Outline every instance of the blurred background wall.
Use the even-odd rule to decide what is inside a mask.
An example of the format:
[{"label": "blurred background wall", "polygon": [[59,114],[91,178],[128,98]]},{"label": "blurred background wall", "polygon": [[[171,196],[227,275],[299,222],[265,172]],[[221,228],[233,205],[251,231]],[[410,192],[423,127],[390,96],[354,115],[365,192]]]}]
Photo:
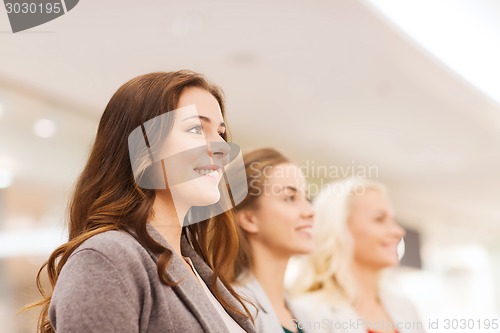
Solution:
[{"label": "blurred background wall", "polygon": [[500,98],[500,3],[495,0],[434,0],[228,1],[149,1],[113,0],[105,1],[82,1],[70,12],[52,22],[12,35],[4,7],[0,8],[0,320],[2,333],[33,332],[37,311],[16,315],[17,309],[38,297],[35,285],[35,273],[50,253],[65,240],[65,208],[75,180],[84,164],[96,131],[98,120],[113,92],[127,80],[141,73],[189,68],[204,73],[225,90],[228,108],[228,123],[234,142],[246,149],[273,145],[300,164],[310,180],[313,196],[328,181],[355,175],[366,175],[388,184],[399,222],[419,237],[405,249],[421,264],[401,267],[392,273],[399,288],[414,301],[423,319],[449,319],[500,318]]}]

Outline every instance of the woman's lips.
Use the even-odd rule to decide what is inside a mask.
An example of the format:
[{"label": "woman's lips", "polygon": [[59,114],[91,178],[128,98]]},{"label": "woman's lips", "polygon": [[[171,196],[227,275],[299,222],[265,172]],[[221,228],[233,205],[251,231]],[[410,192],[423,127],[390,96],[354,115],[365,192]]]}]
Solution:
[{"label": "woman's lips", "polygon": [[209,169],[204,169],[196,168],[193,170],[201,175],[204,175],[217,177],[219,174],[219,170]]},{"label": "woman's lips", "polygon": [[219,166],[215,165],[206,165],[208,166],[197,167],[193,169],[195,172],[201,176],[200,178],[217,183],[219,182],[222,177],[223,170]]},{"label": "woman's lips", "polygon": [[207,165],[199,166],[194,168],[194,171],[202,175],[209,175],[216,176],[221,173],[221,167],[217,165],[213,164],[209,164]]},{"label": "woman's lips", "polygon": [[296,230],[300,233],[309,237],[312,237],[312,225],[305,225],[303,226],[297,227]]},{"label": "woman's lips", "polygon": [[391,251],[396,252],[397,252],[397,249],[398,243],[394,243],[390,242],[392,243],[383,243],[381,244],[383,248],[384,248]]}]

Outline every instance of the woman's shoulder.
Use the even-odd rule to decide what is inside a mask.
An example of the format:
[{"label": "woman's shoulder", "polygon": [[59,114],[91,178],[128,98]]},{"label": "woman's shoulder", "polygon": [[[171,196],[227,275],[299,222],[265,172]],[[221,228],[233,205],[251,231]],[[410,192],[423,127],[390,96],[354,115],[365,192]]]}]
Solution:
[{"label": "woman's shoulder", "polygon": [[[386,309],[390,314],[393,320],[403,326],[401,327],[411,326],[417,331],[423,331],[423,324],[420,318],[421,318],[416,308],[410,299],[404,295],[396,292],[384,291],[380,296],[383,304]],[[419,327],[422,327],[422,330],[418,330]]]},{"label": "woman's shoulder", "polygon": [[140,266],[144,266],[145,263],[150,262],[150,264],[154,264],[153,260],[146,249],[128,232],[121,230],[110,230],[98,234],[91,237],[80,244],[69,257],[68,262],[77,261],[85,263],[85,258],[94,257],[100,257],[101,261],[120,269],[128,269]]},{"label": "woman's shoulder", "polygon": [[82,288],[82,295],[89,293],[100,294],[107,290],[114,290],[118,286],[124,290],[129,300],[135,300],[137,297],[129,297],[130,293],[141,292],[134,287],[148,285],[156,271],[156,264],[149,254],[134,237],[125,231],[114,230],[100,233],[91,237],[83,242],[73,251],[64,264],[59,275],[55,291],[59,298],[63,295],[70,294]]},{"label": "woman's shoulder", "polygon": [[140,257],[148,254],[133,237],[124,231],[107,231],[93,236],[86,240],[75,249],[64,264],[58,277],[53,293],[49,310],[50,319],[53,326],[57,325],[57,329],[63,331],[81,332],[84,327],[104,327],[101,331],[108,331],[120,328],[120,331],[127,332],[134,328],[138,321],[142,311],[142,300],[150,293],[149,285],[155,268],[145,269],[144,265],[148,262]]},{"label": "woman's shoulder", "polygon": [[356,313],[353,307],[345,302],[333,301],[331,294],[323,289],[318,291],[308,292],[293,299],[292,304],[297,313],[297,317],[300,319],[298,323],[303,327],[305,332],[332,333],[338,333],[342,332],[357,333],[366,332],[358,327],[357,321],[359,317]]},{"label": "woman's shoulder", "polygon": [[98,250],[104,252],[108,252],[125,251],[141,246],[137,240],[129,233],[124,230],[110,230],[103,232],[99,233],[89,238],[82,243],[75,251],[86,249],[91,249]]},{"label": "woman's shoulder", "polygon": [[242,295],[246,299],[255,304],[257,304],[261,307],[265,307],[265,304],[269,303],[267,296],[262,287],[254,275],[247,272],[240,275],[236,280],[233,285],[233,287],[238,294]]},{"label": "woman's shoulder", "polygon": [[384,304],[389,305],[395,307],[402,306],[407,307],[405,306],[412,307],[412,303],[411,302],[407,296],[400,292],[395,290],[383,289],[380,293],[380,298]]},{"label": "woman's shoulder", "polygon": [[324,319],[336,317],[338,318],[355,316],[354,308],[345,301],[337,301],[333,300],[330,294],[322,290],[317,291],[308,292],[294,298],[290,301],[297,310],[306,315],[306,317],[318,318],[320,317]]},{"label": "woman's shoulder", "polygon": [[283,329],[268,297],[264,290],[255,276],[249,272],[245,272],[239,276],[233,286],[235,290],[240,294],[247,303],[247,306],[252,316],[253,316],[257,332],[283,332]]}]

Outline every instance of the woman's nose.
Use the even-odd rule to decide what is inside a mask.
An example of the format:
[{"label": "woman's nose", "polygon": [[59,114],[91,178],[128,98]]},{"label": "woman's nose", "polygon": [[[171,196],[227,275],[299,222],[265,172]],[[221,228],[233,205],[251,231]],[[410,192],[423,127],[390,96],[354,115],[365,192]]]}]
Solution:
[{"label": "woman's nose", "polygon": [[405,229],[398,224],[394,222],[393,229],[393,233],[399,238],[403,238],[406,234],[406,233]]},{"label": "woman's nose", "polygon": [[305,205],[303,208],[302,214],[304,218],[311,219],[313,219],[315,214],[314,208],[308,200],[306,200],[304,204]]},{"label": "woman's nose", "polygon": [[207,142],[209,156],[215,158],[221,159],[228,155],[230,151],[230,147],[228,143],[221,138],[221,140],[216,142]]}]

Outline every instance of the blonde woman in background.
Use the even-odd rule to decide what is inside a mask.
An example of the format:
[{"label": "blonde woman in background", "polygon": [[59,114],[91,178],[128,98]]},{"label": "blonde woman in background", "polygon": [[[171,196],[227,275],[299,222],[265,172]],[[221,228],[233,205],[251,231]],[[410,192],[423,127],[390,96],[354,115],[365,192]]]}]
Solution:
[{"label": "blonde woman in background", "polygon": [[258,333],[296,332],[306,332],[297,328],[296,321],[304,319],[286,298],[284,287],[284,275],[289,260],[293,255],[309,253],[313,248],[313,244],[311,231],[313,223],[314,212],[308,198],[306,181],[299,168],[274,149],[260,149],[244,154],[249,194],[236,208],[236,218],[238,226],[240,247],[239,253],[232,270],[231,277],[237,291],[249,300],[255,307],[247,306],[250,310],[254,309],[255,325]]},{"label": "blonde woman in background", "polygon": [[314,202],[316,217],[313,234],[315,247],[312,254],[301,260],[300,275],[294,285],[294,290],[302,294],[298,302],[313,320],[299,324],[313,332],[400,333],[412,333],[423,332],[423,325],[411,304],[404,298],[382,291],[380,287],[380,274],[384,269],[398,264],[397,246],[406,232],[395,222],[392,208],[384,186],[377,182],[359,178],[352,178],[331,184],[321,191]]}]

